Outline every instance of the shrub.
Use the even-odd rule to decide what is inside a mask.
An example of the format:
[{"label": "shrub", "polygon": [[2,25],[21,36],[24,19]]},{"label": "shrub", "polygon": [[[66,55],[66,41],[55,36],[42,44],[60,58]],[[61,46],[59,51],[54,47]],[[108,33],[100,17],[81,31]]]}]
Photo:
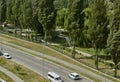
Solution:
[{"label": "shrub", "polygon": [[14,69],[18,71],[20,71],[22,69],[20,65],[14,65]]}]

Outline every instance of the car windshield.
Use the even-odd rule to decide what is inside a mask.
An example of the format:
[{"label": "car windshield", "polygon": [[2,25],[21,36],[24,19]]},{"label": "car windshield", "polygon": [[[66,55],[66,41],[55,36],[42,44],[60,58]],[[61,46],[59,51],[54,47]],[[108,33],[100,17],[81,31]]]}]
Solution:
[{"label": "car windshield", "polygon": [[11,55],[7,55],[5,56],[9,56]]},{"label": "car windshield", "polygon": [[79,75],[75,75],[75,77],[79,77]]},{"label": "car windshield", "polygon": [[61,78],[59,77],[57,78],[55,79],[57,80],[61,80]]}]

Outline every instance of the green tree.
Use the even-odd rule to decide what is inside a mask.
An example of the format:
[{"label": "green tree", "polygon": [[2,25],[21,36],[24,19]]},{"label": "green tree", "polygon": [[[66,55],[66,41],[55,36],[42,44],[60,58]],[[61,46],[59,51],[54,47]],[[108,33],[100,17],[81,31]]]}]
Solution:
[{"label": "green tree", "polygon": [[[26,18],[25,17],[26,23],[25,27],[26,25],[27,27],[28,28],[33,31],[34,31],[34,34],[32,32],[32,34],[28,33],[32,36],[33,36],[34,35],[35,39],[36,40],[37,40],[37,36],[38,34],[43,35],[44,35],[43,28],[42,24],[40,23],[38,17],[39,19],[38,14],[38,8],[37,10],[39,3],[38,2],[40,1],[36,0],[28,0],[30,1],[26,1],[25,10],[27,11],[23,13],[25,14],[22,16],[26,15],[28,16],[25,16]],[[31,38],[32,39],[34,38],[31,37]]]},{"label": "green tree", "polygon": [[32,20],[32,13],[33,15],[32,9],[32,5],[30,1],[31,0],[27,0],[24,2],[23,11],[23,16],[24,20],[23,18],[24,24],[24,26],[27,28],[31,28]]},{"label": "green tree", "polygon": [[3,23],[6,19],[6,0],[0,0],[0,23]]},{"label": "green tree", "polygon": [[112,59],[114,63],[114,76],[117,77],[117,74],[118,64],[120,61],[120,0],[115,0],[114,3],[114,13],[111,27],[110,28],[110,32],[107,43],[107,51],[110,55],[111,54]]},{"label": "green tree", "polygon": [[16,0],[11,4],[13,4],[12,11],[13,14],[12,17],[13,20],[12,20],[14,23],[15,27],[19,26],[19,19],[18,18],[20,14],[19,15],[20,8],[20,4],[21,0]]},{"label": "green tree", "polygon": [[11,16],[12,18],[11,22],[12,20],[12,24],[14,24],[15,33],[14,31],[15,36],[17,36],[17,29],[21,28],[20,27],[20,24],[19,17],[21,13],[20,12],[20,8],[22,0],[14,0],[12,3],[13,7],[12,5],[12,16]]},{"label": "green tree", "polygon": [[75,49],[77,42],[81,41],[83,36],[82,32],[83,30],[84,24],[83,26],[84,20],[84,14],[82,12],[83,8],[84,10],[83,4],[84,0],[69,0],[68,9],[66,16],[65,23],[65,27],[67,30],[70,38],[73,44],[72,57],[75,57]]},{"label": "green tree", "polygon": [[56,26],[61,27],[59,28],[64,28],[65,15],[67,10],[68,9],[64,8],[62,9],[57,12],[56,21]]},{"label": "green tree", "polygon": [[13,23],[12,18],[13,13],[12,10],[14,0],[10,1],[12,0],[7,0],[7,8],[6,12],[7,22],[9,23]]},{"label": "green tree", "polygon": [[42,24],[45,35],[44,36],[44,40],[46,41],[49,39],[47,38],[52,38],[51,33],[51,31],[55,30],[55,18],[56,12],[54,8],[54,3],[53,5],[54,0],[39,0],[38,14],[40,23]]},{"label": "green tree", "polygon": [[43,27],[41,23],[40,24],[38,17],[39,19],[38,14],[38,8],[37,10],[38,6],[38,2],[40,1],[36,0],[31,0],[32,6],[32,10],[33,14],[32,15],[32,22],[33,20],[32,26],[32,30],[33,30],[37,33],[42,34],[40,35],[44,35]]},{"label": "green tree", "polygon": [[68,0],[54,0],[55,9],[59,9],[58,10],[63,8],[67,8]]},{"label": "green tree", "polygon": [[87,31],[87,35],[91,42],[93,47],[95,50],[95,55],[96,55],[95,59],[95,63],[97,70],[98,68],[98,53],[101,49],[105,47],[107,41],[106,40],[108,36],[108,29],[107,27],[108,23],[106,11],[106,5],[105,0],[90,0],[89,3],[88,9],[87,7],[84,11],[86,12],[86,18],[87,16],[85,24],[86,25],[88,29]]}]

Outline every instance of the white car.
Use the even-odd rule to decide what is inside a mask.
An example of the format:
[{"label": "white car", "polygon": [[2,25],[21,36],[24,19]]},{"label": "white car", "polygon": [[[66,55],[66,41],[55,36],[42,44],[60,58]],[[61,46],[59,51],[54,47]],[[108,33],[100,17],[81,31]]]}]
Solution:
[{"label": "white car", "polygon": [[3,53],[3,57],[7,59],[11,59],[12,57],[7,53]]},{"label": "white car", "polygon": [[70,78],[75,79],[73,80],[78,80],[82,78],[78,75],[80,74],[75,73],[71,73],[67,76]]},{"label": "white car", "polygon": [[0,82],[7,82],[2,79],[0,79]]},{"label": "white car", "polygon": [[50,81],[51,82],[63,82],[63,81],[59,75],[54,72],[48,72],[48,78]]}]

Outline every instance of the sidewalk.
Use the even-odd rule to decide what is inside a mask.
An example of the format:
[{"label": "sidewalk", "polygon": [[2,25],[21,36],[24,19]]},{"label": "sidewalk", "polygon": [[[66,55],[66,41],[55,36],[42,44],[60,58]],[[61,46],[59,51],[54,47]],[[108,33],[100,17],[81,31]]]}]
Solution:
[{"label": "sidewalk", "polygon": [[6,69],[0,66],[0,71],[1,71],[5,74],[16,82],[25,82],[23,80],[19,78],[14,74]]}]

